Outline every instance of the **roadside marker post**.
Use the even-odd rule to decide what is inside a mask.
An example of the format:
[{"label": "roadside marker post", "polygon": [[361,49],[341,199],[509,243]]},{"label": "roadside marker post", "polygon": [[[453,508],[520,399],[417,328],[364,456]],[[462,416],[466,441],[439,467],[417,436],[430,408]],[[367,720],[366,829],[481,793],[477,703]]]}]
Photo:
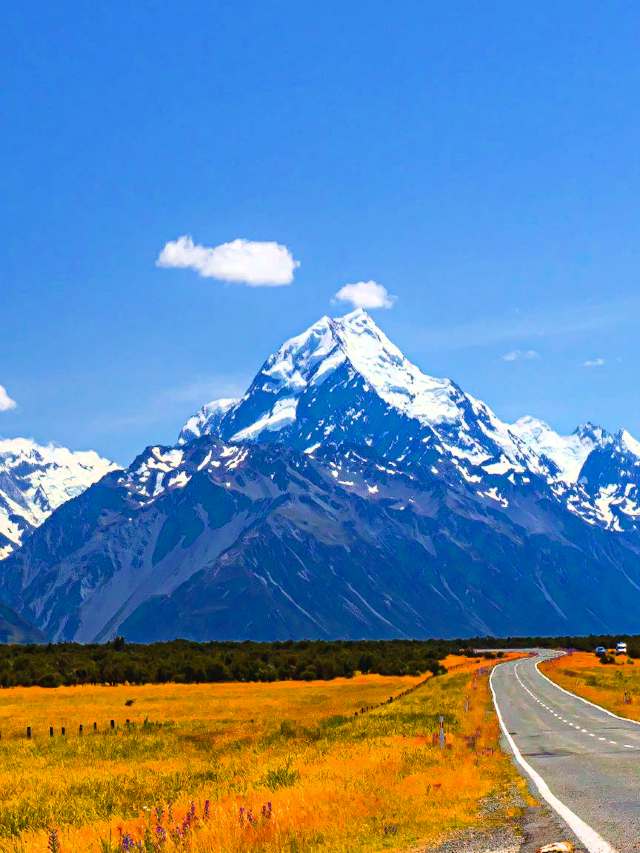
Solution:
[{"label": "roadside marker post", "polygon": [[27,739],[31,739],[31,726],[27,726]]},{"label": "roadside marker post", "polygon": [[469,697],[467,694],[465,702],[465,711],[468,712],[469,710]]},{"label": "roadside marker post", "polygon": [[440,718],[440,749],[444,749],[445,744],[444,723],[444,718],[441,714]]}]

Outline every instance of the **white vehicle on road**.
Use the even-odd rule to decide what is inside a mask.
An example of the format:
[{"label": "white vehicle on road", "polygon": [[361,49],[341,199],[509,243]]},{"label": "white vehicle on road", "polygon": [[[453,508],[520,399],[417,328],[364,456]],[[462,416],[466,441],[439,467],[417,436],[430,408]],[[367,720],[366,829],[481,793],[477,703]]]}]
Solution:
[{"label": "white vehicle on road", "polygon": [[626,642],[618,642],[616,645],[616,655],[621,654],[627,654],[627,646]]}]

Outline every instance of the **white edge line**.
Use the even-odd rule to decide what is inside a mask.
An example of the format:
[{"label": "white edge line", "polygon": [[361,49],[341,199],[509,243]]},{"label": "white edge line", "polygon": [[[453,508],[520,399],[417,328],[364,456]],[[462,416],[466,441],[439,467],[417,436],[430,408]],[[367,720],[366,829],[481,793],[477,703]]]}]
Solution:
[{"label": "white edge line", "polygon": [[[586,704],[614,718],[622,721],[640,725],[640,721],[634,720],[630,718],[620,716],[595,703],[592,702],[562,687],[552,680],[539,670],[539,664],[546,661],[543,660],[536,662],[535,667],[539,675],[555,687],[571,697],[577,699]],[[554,659],[552,657],[546,660]]]},{"label": "white edge line", "polygon": [[489,682],[495,708],[502,731],[513,753],[515,759],[528,775],[534,783],[541,795],[547,802],[560,816],[585,846],[590,853],[616,853],[615,849],[607,842],[593,829],[574,813],[553,794],[544,780],[522,756],[514,740],[506,726],[499,708],[495,691],[492,682],[494,673],[498,667],[494,667],[491,671]]}]

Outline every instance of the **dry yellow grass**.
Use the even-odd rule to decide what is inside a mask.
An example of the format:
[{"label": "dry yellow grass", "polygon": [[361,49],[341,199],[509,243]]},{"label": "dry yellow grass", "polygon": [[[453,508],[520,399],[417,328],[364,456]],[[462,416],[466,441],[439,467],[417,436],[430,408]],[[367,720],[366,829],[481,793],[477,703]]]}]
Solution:
[{"label": "dry yellow grass", "polygon": [[[543,673],[563,687],[619,715],[640,721],[640,666],[625,656],[617,656],[615,664],[602,665],[593,653],[575,652],[567,656],[541,664],[540,668]],[[625,692],[631,703],[624,702]]]},{"label": "dry yellow grass", "polygon": [[[509,761],[498,749],[498,723],[491,709],[486,675],[479,677],[474,690],[472,674],[482,663],[451,659],[446,662],[455,669],[389,704],[388,700],[424,679],[363,676],[329,682],[219,685],[61,688],[50,690],[18,688],[2,691],[0,758],[0,850],[46,851],[48,826],[58,828],[62,851],[121,849],[120,835],[129,836],[151,852],[163,832],[156,833],[155,807],[165,808],[160,824],[169,834],[161,849],[191,849],[195,851],[252,851],[301,853],[308,850],[345,851],[401,847],[479,822],[479,802],[485,798],[500,798],[518,778]],[[445,715],[448,747],[443,752],[432,742],[440,713]],[[180,841],[170,836],[183,822],[193,803],[197,817]],[[65,724],[69,735],[49,739],[48,726]],[[511,808],[506,800],[490,819],[503,820]],[[34,738],[29,741],[22,736],[27,724],[33,726]],[[366,713],[355,715],[355,709],[384,702]],[[111,717],[121,725],[114,733],[106,728]],[[80,721],[89,730],[82,738],[76,733]],[[470,694],[471,711],[464,712],[465,695]],[[97,736],[90,729],[95,719],[101,725]],[[204,819],[206,799],[210,801],[208,821]],[[122,727],[126,716],[136,725]],[[170,800],[173,824],[167,813]]]}]

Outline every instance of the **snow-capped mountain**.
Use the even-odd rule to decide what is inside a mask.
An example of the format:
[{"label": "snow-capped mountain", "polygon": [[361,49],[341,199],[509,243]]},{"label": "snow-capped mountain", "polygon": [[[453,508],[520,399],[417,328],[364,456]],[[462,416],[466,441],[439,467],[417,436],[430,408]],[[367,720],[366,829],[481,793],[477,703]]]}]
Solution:
[{"label": "snow-capped mountain", "polygon": [[373,446],[391,458],[436,459],[444,455],[454,460],[464,471],[469,466],[481,466],[487,471],[528,471],[546,475],[556,468],[481,402],[461,390],[452,380],[429,377],[409,361],[383,333],[367,313],[359,309],[337,320],[324,317],[302,334],[289,340],[265,362],[242,400],[225,400],[210,402],[186,423],[178,442],[182,443],[205,433],[233,442],[281,441],[302,450],[329,441],[336,444],[344,440]]},{"label": "snow-capped mountain", "polygon": [[41,446],[29,439],[17,438],[13,439],[0,439],[0,560],[21,544],[24,538],[64,502],[76,496],[117,466],[92,451],[76,452],[55,445]]},{"label": "snow-capped mountain", "polygon": [[242,399],[214,401],[188,420],[175,447],[148,447],[126,471],[114,471],[60,507],[2,564],[0,595],[51,638],[87,641],[122,634],[140,641],[183,636],[199,639],[432,636],[640,631],[640,446],[626,431],[613,435],[588,423],[569,436],[559,436],[546,423],[527,416],[511,426],[449,379],[430,378],[407,360],[363,311],[338,319],[325,318],[287,342],[265,362]]},{"label": "snow-capped mountain", "polygon": [[[470,482],[484,482],[488,489],[499,489],[498,477],[526,483],[533,477],[543,479],[551,497],[588,521],[615,529],[625,529],[640,516],[640,506],[626,474],[632,467],[619,465],[615,491],[609,483],[597,492],[578,484],[583,466],[593,450],[617,447],[615,436],[590,423],[578,427],[570,436],[559,435],[544,421],[526,415],[513,424],[503,423],[487,405],[464,392],[452,380],[430,377],[405,358],[363,310],[358,310],[338,319],[323,318],[302,334],[291,339],[269,357],[241,400],[222,400],[209,403],[187,422],[179,437],[180,445],[206,433],[236,443],[277,441],[305,451],[325,444],[347,442],[373,447],[388,459],[418,461],[439,471],[445,460]],[[614,514],[611,509],[612,502],[619,508]]]}]

